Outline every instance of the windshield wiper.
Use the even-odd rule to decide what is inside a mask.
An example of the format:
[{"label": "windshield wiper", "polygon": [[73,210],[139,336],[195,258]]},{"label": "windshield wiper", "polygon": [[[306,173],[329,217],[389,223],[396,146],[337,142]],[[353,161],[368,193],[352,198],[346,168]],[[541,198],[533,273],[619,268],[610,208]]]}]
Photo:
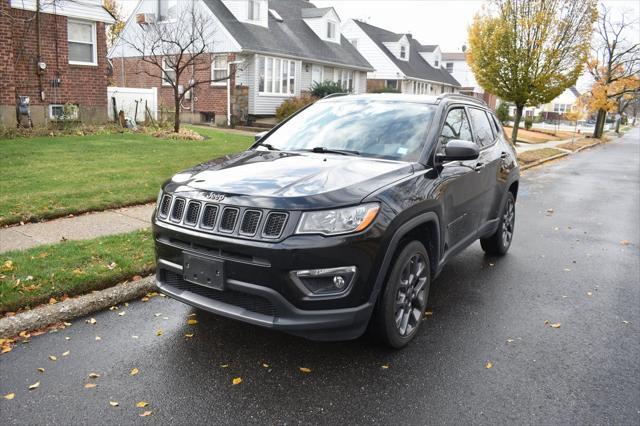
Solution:
[{"label": "windshield wiper", "polygon": [[353,150],[348,150],[334,149],[323,147],[315,147],[310,149],[306,149],[305,151],[310,151],[316,153],[331,153],[343,155],[354,156],[358,156],[361,154],[357,151]]},{"label": "windshield wiper", "polygon": [[280,151],[280,149],[275,147],[272,145],[268,143],[261,143],[257,146],[262,146],[268,149],[268,150],[275,151]]}]

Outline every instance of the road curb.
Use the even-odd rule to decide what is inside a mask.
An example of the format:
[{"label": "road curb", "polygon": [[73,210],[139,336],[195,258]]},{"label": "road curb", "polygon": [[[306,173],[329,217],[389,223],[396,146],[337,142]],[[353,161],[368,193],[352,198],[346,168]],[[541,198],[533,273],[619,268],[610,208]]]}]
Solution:
[{"label": "road curb", "polygon": [[73,298],[51,305],[43,305],[27,311],[22,312],[10,317],[4,317],[0,319],[0,338],[9,338],[17,335],[22,331],[29,331],[39,329],[58,322],[66,321],[98,311],[142,296],[155,289],[155,274],[134,282],[124,283],[99,291]]},{"label": "road curb", "polygon": [[545,163],[550,161],[564,157],[569,155],[571,154],[567,152],[563,152],[565,153],[557,154],[553,156],[538,160],[532,163],[521,166],[520,165],[520,170],[523,171],[528,169]]},{"label": "road curb", "polygon": [[598,142],[578,148],[575,152],[580,152],[586,149],[588,149],[598,145],[600,145],[604,142]]}]

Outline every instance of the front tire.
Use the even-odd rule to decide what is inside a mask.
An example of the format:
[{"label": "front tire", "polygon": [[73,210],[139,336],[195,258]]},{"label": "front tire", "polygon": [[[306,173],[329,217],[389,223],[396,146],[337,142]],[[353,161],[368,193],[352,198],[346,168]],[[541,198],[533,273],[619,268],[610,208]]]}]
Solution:
[{"label": "front tire", "polygon": [[501,256],[505,255],[509,249],[512,241],[515,225],[515,200],[512,193],[508,192],[504,207],[500,217],[498,228],[494,234],[486,238],[480,240],[482,248],[487,254]]},{"label": "front tire", "polygon": [[430,285],[430,267],[428,254],[423,244],[417,241],[410,241],[396,256],[383,292],[379,300],[374,314],[372,330],[383,343],[397,349],[404,347],[415,337],[423,319],[423,314],[426,308]]}]

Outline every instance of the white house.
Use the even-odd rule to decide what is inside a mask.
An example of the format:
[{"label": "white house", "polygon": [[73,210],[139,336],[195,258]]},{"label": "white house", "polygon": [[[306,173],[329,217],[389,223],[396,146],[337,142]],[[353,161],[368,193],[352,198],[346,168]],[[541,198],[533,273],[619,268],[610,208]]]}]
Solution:
[{"label": "white house", "polygon": [[[305,0],[140,0],[133,14],[123,30],[122,39],[130,38],[132,32],[144,30],[135,17],[150,18],[156,26],[160,21],[169,25],[189,25],[188,22],[179,22],[182,10],[195,4],[210,19],[214,54],[211,66],[211,75],[226,76],[228,64],[233,62],[231,88],[227,88],[225,82],[207,87],[198,86],[198,90],[185,107],[186,112],[193,111],[203,119],[214,120],[219,123],[225,121],[227,111],[237,111],[238,105],[229,106],[229,101],[246,102],[246,113],[252,116],[274,116],[277,107],[285,100],[310,90],[314,81],[339,81],[345,90],[354,93],[366,92],[366,74],[374,69],[341,33],[341,20],[333,8],[318,8]],[[163,85],[160,77],[151,80],[137,78],[129,72],[139,55],[124,42],[117,42],[108,54],[114,65],[114,77],[118,86],[135,87],[159,87],[159,104],[171,106],[171,89]]]},{"label": "white house", "polygon": [[[574,111],[578,107],[577,102],[581,95],[574,85],[564,91],[550,102],[542,105],[525,107],[523,111],[523,117],[531,116],[532,117],[542,114],[545,119],[560,119],[566,112]],[[515,106],[511,106],[509,110],[510,115],[515,115]]]},{"label": "white house", "polygon": [[449,73],[440,66],[441,60],[439,47],[422,45],[409,34],[399,34],[356,20],[348,20],[342,27],[343,34],[358,50],[375,69],[367,74],[367,87],[369,91],[395,90],[402,93],[429,94],[453,93],[458,92],[460,85]]},{"label": "white house", "polygon": [[466,59],[466,53],[462,52],[443,52],[441,55],[441,62],[444,67],[461,85],[460,92],[467,95],[476,97],[484,100],[490,107],[494,108],[496,104],[496,97],[487,92],[478,84],[472,71]]}]

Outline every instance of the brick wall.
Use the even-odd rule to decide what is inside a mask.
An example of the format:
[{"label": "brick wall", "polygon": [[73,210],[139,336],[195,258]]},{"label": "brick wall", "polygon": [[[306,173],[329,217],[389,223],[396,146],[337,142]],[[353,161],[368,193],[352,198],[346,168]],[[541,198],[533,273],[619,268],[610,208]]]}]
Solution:
[{"label": "brick wall", "polygon": [[[15,96],[29,96],[34,124],[42,124],[48,119],[48,104],[63,104],[69,102],[80,106],[80,119],[85,122],[106,122],[107,72],[105,24],[96,22],[98,66],[72,65],[68,63],[67,18],[63,16],[41,13],[41,45],[42,59],[46,64],[46,69],[42,75],[40,85],[37,70],[37,48],[36,25],[34,17],[35,12],[9,8],[9,0],[0,0],[2,13],[0,17],[0,39],[2,43],[0,50],[0,69],[2,73],[0,92],[0,105],[12,112],[15,125]],[[55,87],[52,82],[58,76],[61,81],[59,87]],[[40,87],[46,96],[43,102],[40,96]]]},{"label": "brick wall", "polygon": [[[158,108],[168,112],[174,112],[174,96],[172,86],[162,86],[161,73],[157,66],[145,62],[138,58],[131,57],[127,58],[112,58],[113,70],[112,81],[115,86],[124,87],[147,88],[156,87],[158,91]],[[184,115],[190,120],[200,121],[204,120],[204,115],[199,113],[215,113],[215,121],[219,123],[226,122],[227,90],[225,85],[213,85],[209,83],[204,83],[197,86],[194,91],[195,95],[191,100],[182,100],[182,112],[187,114],[191,111],[192,103],[195,116]],[[194,78],[198,81],[211,80],[211,72],[210,63],[205,65],[198,65]],[[186,85],[191,77],[190,73],[185,72],[178,83]],[[233,72],[229,83],[234,87],[235,79]],[[228,54],[228,61],[235,60],[235,54]],[[232,94],[236,89],[232,89]]]}]

